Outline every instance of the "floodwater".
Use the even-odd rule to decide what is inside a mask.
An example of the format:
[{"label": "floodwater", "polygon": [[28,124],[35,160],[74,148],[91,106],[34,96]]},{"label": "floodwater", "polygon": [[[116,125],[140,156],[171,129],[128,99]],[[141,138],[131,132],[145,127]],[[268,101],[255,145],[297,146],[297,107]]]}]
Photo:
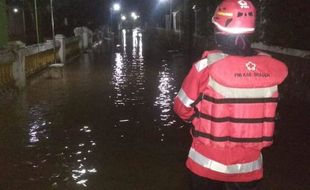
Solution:
[{"label": "floodwater", "polygon": [[[106,51],[106,47],[99,46],[90,51],[85,53],[79,58],[65,66],[64,77],[60,79],[54,79],[40,78],[32,79],[26,90],[20,93],[7,94],[0,101],[0,189],[15,190],[30,190],[53,189],[76,190],[85,189],[98,190],[189,190],[189,181],[184,163],[186,159],[190,143],[189,127],[178,119],[172,112],[172,102],[189,67],[184,57],[177,57],[172,59],[154,58],[145,58],[145,51],[144,34],[135,29],[133,32],[120,32],[121,40],[115,43],[111,51]],[[264,185],[265,189],[280,190],[306,189],[310,188],[309,179],[309,146],[308,115],[300,109],[293,114],[289,111],[302,106],[302,101],[295,105],[291,102],[293,98],[283,98],[285,102],[280,105],[280,129],[277,133],[275,146],[265,151],[265,178]],[[286,89],[296,84],[291,79],[290,82]],[[295,59],[280,57],[293,63]],[[290,93],[286,90],[284,97],[289,97]],[[300,117],[297,121],[293,118]]]},{"label": "floodwater", "polygon": [[166,189],[188,189],[186,171],[184,167],[189,141],[188,129],[174,115],[172,109],[172,101],[178,90],[183,76],[186,71],[181,60],[177,62],[159,59],[153,60],[145,60],[143,49],[143,34],[137,30],[128,33],[122,32],[122,40],[116,43],[112,53],[104,51],[104,47],[98,47],[93,51],[84,54],[78,59],[65,66],[64,78],[60,79],[35,78],[25,91],[19,94],[1,101],[0,114],[0,146],[1,150],[0,161],[0,189],[93,189],[121,190]]}]

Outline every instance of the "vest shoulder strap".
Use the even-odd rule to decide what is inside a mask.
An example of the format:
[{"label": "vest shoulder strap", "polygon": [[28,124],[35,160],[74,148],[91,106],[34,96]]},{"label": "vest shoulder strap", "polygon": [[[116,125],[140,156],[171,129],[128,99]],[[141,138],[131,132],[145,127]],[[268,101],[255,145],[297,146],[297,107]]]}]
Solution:
[{"label": "vest shoulder strap", "polygon": [[223,53],[219,51],[205,51],[202,57],[202,59],[195,63],[195,66],[198,72],[199,72],[215,63],[220,60],[225,58],[225,57],[229,55]]}]

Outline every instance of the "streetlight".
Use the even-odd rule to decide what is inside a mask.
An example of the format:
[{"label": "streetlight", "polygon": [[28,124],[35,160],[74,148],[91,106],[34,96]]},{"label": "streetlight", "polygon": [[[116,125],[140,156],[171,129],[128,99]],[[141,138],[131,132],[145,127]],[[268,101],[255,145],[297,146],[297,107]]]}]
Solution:
[{"label": "streetlight", "polygon": [[197,6],[198,5],[194,5],[192,8],[194,12],[195,16],[194,23],[195,21],[195,29],[194,34],[197,34],[198,32],[198,14],[197,16],[199,9]]},{"label": "streetlight", "polygon": [[172,21],[172,0],[159,0],[161,2],[167,2],[168,1],[169,5],[169,28],[167,29],[171,29]]},{"label": "streetlight", "polygon": [[18,8],[14,8],[13,11],[14,13],[18,13],[19,11],[19,9]]},{"label": "streetlight", "polygon": [[131,17],[135,20],[139,18],[139,16],[134,12],[132,12],[131,15]]},{"label": "streetlight", "polygon": [[121,18],[122,21],[124,21],[128,18],[126,16],[122,15]]},{"label": "streetlight", "polygon": [[120,11],[121,7],[119,3],[114,3],[113,6],[113,11]]},{"label": "streetlight", "polygon": [[113,17],[113,12],[119,12],[121,9],[121,5],[118,3],[114,3],[110,9],[110,28],[112,32],[112,27],[113,21],[112,23]]},{"label": "streetlight", "polygon": [[26,31],[25,18],[24,8],[25,9],[24,3],[23,1],[23,6],[21,7],[14,7],[13,9],[13,13],[16,14],[17,14],[21,11],[22,11],[21,15],[22,13],[23,24],[24,36],[26,35]]}]

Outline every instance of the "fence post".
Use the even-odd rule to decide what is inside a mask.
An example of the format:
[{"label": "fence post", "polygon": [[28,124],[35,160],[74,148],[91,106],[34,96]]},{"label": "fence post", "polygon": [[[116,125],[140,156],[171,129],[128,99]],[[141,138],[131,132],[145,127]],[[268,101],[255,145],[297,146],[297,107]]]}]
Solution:
[{"label": "fence post", "polygon": [[90,32],[88,35],[89,40],[87,41],[89,42],[88,47],[91,47],[93,43],[94,33]]},{"label": "fence post", "polygon": [[55,37],[55,40],[59,42],[60,44],[60,48],[58,53],[60,58],[61,63],[65,64],[66,60],[66,47],[65,36],[61,34],[57,34]]},{"label": "fence post", "polygon": [[15,81],[15,86],[19,88],[20,89],[24,88],[26,85],[26,75],[25,64],[26,50],[25,48],[21,48],[17,50],[17,57],[13,63],[12,71],[13,73],[13,77]]},{"label": "fence post", "polygon": [[88,48],[89,42],[87,30],[84,28],[83,29],[82,37],[83,43],[83,50],[87,50]]}]

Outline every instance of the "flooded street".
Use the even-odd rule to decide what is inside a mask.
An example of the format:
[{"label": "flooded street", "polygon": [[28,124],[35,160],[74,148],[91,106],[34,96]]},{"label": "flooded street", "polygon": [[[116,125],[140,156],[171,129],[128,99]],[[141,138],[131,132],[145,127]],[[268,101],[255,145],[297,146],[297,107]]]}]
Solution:
[{"label": "flooded street", "polygon": [[[75,190],[79,189],[102,190],[189,190],[189,181],[184,163],[187,157],[190,141],[189,128],[174,115],[172,108],[173,99],[180,87],[182,81],[188,70],[189,65],[183,57],[172,59],[146,59],[144,49],[144,34],[138,30],[131,32],[124,31],[120,34],[121,39],[115,46],[111,52],[107,52],[104,47],[99,47],[83,55],[65,66],[64,77],[60,79],[33,79],[25,91],[18,94],[7,94],[5,98],[0,100],[0,190],[27,190],[56,189]],[[289,98],[283,99],[287,102],[281,104],[280,123],[281,128],[277,134],[275,146],[266,151],[266,178],[264,186],[277,190],[307,189],[309,184],[309,148],[308,128],[309,114],[305,113],[309,107],[290,115],[289,110],[298,109],[298,105],[291,106]],[[293,119],[299,115],[298,123]]]},{"label": "flooded street", "polygon": [[0,160],[0,189],[120,189],[187,189],[187,178],[184,166],[189,142],[188,130],[174,115],[172,109],[172,101],[177,92],[183,76],[179,77],[180,73],[184,75],[187,70],[179,71],[183,66],[182,62],[174,62],[145,60],[143,54],[143,35],[136,30],[129,33],[123,32],[121,41],[116,46],[112,54],[104,53],[103,49],[99,48],[92,52],[85,54],[65,67],[65,73],[64,78],[59,80],[43,79],[36,80],[23,92],[16,97],[1,101],[0,116],[1,135],[0,140],[1,153]]}]

